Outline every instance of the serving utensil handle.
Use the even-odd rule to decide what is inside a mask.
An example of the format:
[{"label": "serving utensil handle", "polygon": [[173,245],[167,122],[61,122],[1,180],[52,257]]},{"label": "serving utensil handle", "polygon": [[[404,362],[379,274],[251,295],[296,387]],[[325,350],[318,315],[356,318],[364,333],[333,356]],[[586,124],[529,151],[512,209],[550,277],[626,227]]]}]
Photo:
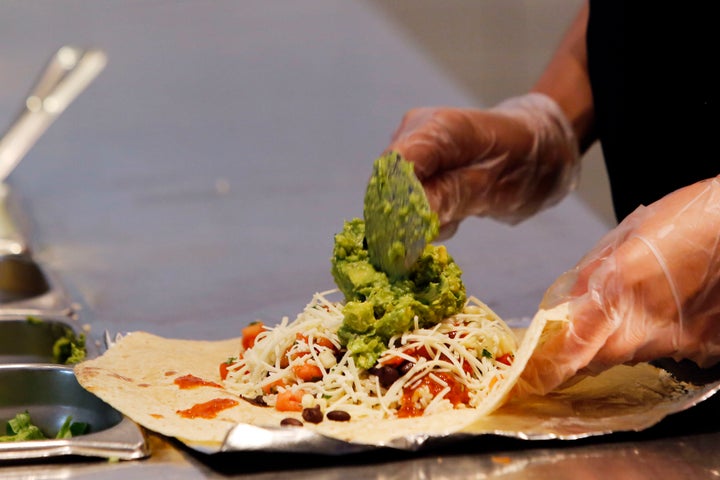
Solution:
[{"label": "serving utensil handle", "polygon": [[10,174],[38,139],[52,123],[83,90],[89,85],[104,68],[107,62],[106,54],[98,49],[85,50],[70,46],[63,46],[52,56],[38,81],[26,100],[24,107],[0,141],[0,183],[5,181]]}]

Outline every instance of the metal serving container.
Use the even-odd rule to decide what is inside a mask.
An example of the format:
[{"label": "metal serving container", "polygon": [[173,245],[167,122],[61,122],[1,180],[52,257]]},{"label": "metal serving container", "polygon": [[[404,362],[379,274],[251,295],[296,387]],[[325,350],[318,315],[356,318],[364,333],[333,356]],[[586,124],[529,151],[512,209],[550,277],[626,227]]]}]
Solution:
[{"label": "metal serving container", "polygon": [[[82,333],[72,320],[61,317],[40,317],[27,315],[0,318],[0,364],[43,363],[63,363],[62,358],[55,353],[55,344],[63,338],[79,337]],[[93,343],[86,341],[86,356],[91,357],[97,353]]]},{"label": "metal serving container", "polygon": [[[143,433],[138,426],[101,400],[81,387],[78,383],[71,367],[51,364],[10,364],[0,366],[0,424],[4,424],[18,413],[26,411],[30,414],[32,422],[50,439],[14,442],[0,442],[0,460],[32,459],[68,455],[103,457],[123,460],[141,458],[149,455]],[[72,416],[72,421],[88,423],[88,433],[67,439],[52,439],[68,416]]]},{"label": "metal serving container", "polygon": [[[32,423],[42,431],[47,440],[17,441],[0,441],[0,467],[4,462],[33,461],[50,461],[55,457],[84,456],[123,460],[142,458],[150,455],[143,429],[124,415],[79,385],[71,366],[63,364],[66,359],[56,355],[56,343],[65,338],[78,339],[84,333],[71,299],[57,277],[33,258],[26,229],[21,228],[24,218],[17,205],[11,209],[8,203],[10,197],[8,188],[0,183],[0,437],[6,434],[6,423],[20,413],[28,411]],[[66,439],[54,439],[68,416],[73,421],[88,424],[88,432]],[[86,358],[92,358],[98,354],[96,344],[88,337],[85,341]]]},{"label": "metal serving container", "polygon": [[[72,366],[60,364],[62,360],[55,355],[54,348],[57,341],[68,337],[77,339],[82,333],[75,320],[60,316],[9,315],[0,304],[0,436],[5,435],[5,424],[19,413],[27,411],[33,424],[39,427],[48,440],[0,442],[0,463],[5,460],[42,459],[67,455],[87,456],[126,460],[147,457],[149,452],[143,430],[136,424],[91,393],[82,388],[77,381]],[[89,427],[87,433],[67,439],[53,439],[68,416],[72,416],[72,421],[87,423]],[[92,342],[86,341],[86,355],[90,358],[98,354]]]},{"label": "metal serving container", "polygon": [[0,183],[0,315],[14,314],[61,315],[71,315],[73,311],[71,299],[54,273],[44,266],[39,264],[33,256],[28,216],[24,212],[19,195],[5,183]]},{"label": "metal serving container", "polygon": [[[143,429],[78,384],[72,367],[61,363],[66,360],[56,354],[56,343],[66,338],[77,341],[83,332],[77,319],[68,315],[61,315],[57,308],[43,308],[58,302],[42,302],[55,293],[56,284],[48,282],[41,269],[25,256],[6,256],[0,260],[0,332],[0,436],[4,435],[6,423],[20,413],[27,411],[33,424],[39,427],[48,440],[0,442],[0,462],[48,458],[72,455],[127,460],[146,457],[149,453]],[[67,439],[54,439],[56,434],[69,415],[73,422],[88,423],[89,432]],[[86,339],[85,343],[86,357],[91,358],[98,354],[94,343]]]},{"label": "metal serving container", "polygon": [[72,302],[56,277],[40,265],[28,254],[5,254],[0,257],[0,315],[26,314],[33,315],[72,315],[73,311]]}]

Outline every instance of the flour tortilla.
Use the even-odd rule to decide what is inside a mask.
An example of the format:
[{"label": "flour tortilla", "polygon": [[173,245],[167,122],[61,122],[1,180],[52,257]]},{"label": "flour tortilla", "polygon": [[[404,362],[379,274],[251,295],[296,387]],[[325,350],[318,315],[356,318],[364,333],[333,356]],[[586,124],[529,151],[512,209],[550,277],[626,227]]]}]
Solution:
[{"label": "flour tortilla", "polygon": [[[190,374],[221,385],[219,363],[238,354],[241,337],[220,341],[200,341],[166,338],[139,331],[126,335],[99,357],[85,361],[75,367],[75,373],[82,386],[139,424],[152,431],[178,439],[189,446],[209,450],[220,449],[230,430],[238,423],[264,427],[278,427],[281,420],[290,414],[268,407],[259,407],[239,399],[236,395],[222,388],[207,386],[191,389],[181,389],[173,382],[176,378]],[[553,315],[537,315],[528,329],[519,332],[522,338],[512,367],[485,400],[476,408],[457,409],[420,417],[379,420],[375,419],[353,419],[348,422],[337,422],[326,419],[318,424],[305,423],[304,427],[331,438],[364,445],[379,446],[393,445],[400,439],[421,435],[425,437],[443,437],[464,430],[479,418],[489,414],[505,403],[535,347],[541,339],[546,323]],[[176,412],[219,398],[240,400],[236,406],[222,411],[214,418],[184,418]],[[553,312],[557,318],[565,313]]]}]

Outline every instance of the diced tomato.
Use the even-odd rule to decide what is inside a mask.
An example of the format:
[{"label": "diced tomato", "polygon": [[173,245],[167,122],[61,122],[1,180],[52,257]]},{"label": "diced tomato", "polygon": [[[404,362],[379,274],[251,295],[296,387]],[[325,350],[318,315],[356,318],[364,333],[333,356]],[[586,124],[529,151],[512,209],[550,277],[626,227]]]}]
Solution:
[{"label": "diced tomato", "polygon": [[[425,347],[411,348],[407,348],[403,350],[403,353],[409,356],[417,359],[422,358],[431,359],[432,357]],[[397,367],[406,361],[406,358],[398,356],[392,356],[394,357],[385,358],[380,362],[382,365],[387,366]]]},{"label": "diced tomato", "polygon": [[224,380],[227,378],[229,372],[229,368],[236,363],[238,358],[236,357],[232,357],[227,360],[223,362],[219,365],[219,371],[221,379]]},{"label": "diced tomato", "polygon": [[331,340],[325,337],[315,337],[313,340],[315,345],[317,345],[333,350],[337,350],[336,346],[333,344]]},{"label": "diced tomato", "polygon": [[298,365],[292,367],[293,372],[298,379],[308,382],[313,382],[322,379],[322,370],[318,366],[314,364],[309,362],[305,362],[305,363]]},{"label": "diced tomato", "polygon": [[253,347],[257,336],[259,334],[266,330],[264,325],[261,321],[257,321],[249,324],[249,325],[242,329],[242,345],[245,350]]},{"label": "diced tomato", "polygon": [[297,390],[288,390],[278,393],[276,401],[276,410],[281,411],[303,411],[302,402],[302,398],[305,393],[301,388]]},{"label": "diced tomato", "polygon": [[[291,353],[289,353],[292,347],[288,347],[283,353],[280,359],[280,367],[285,368],[289,365],[290,361],[307,356],[311,354],[310,350],[309,339],[307,336],[300,333],[296,333],[296,341],[293,346],[300,344],[304,345],[305,349],[296,350]],[[318,347],[330,348],[333,352],[337,352],[337,348],[327,337],[317,337],[313,339],[313,345],[315,352],[319,353],[322,349]]]},{"label": "diced tomato", "polygon": [[[323,337],[313,337],[313,344],[316,345],[334,350],[336,350],[335,346],[329,338]],[[310,342],[308,337],[305,335],[300,333],[296,333],[296,340],[309,345]]]},{"label": "diced tomato", "polygon": [[379,362],[384,366],[398,367],[399,366],[405,361],[405,359],[399,356],[391,356],[393,357],[384,358]]},{"label": "diced tomato", "polygon": [[512,365],[514,358],[513,354],[511,353],[507,353],[495,358],[497,359],[496,360],[501,363],[508,365]]},{"label": "diced tomato", "polygon": [[274,392],[274,391],[278,386],[282,386],[286,385],[286,381],[283,379],[279,379],[275,381],[263,386],[262,389],[265,394],[269,394]]},{"label": "diced tomato", "polygon": [[228,369],[230,365],[226,362],[222,362],[219,367],[220,376],[222,380],[226,380],[228,373]]}]

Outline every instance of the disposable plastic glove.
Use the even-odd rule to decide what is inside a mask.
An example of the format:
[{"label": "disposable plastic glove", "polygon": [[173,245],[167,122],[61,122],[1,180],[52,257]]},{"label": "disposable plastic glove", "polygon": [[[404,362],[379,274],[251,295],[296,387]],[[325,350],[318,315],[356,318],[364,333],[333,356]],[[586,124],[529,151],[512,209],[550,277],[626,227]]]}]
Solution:
[{"label": "disposable plastic glove", "polygon": [[562,384],[577,373],[595,374],[617,364],[630,364],[662,358],[690,359],[702,367],[712,366],[720,360],[720,176],[678,190],[647,207],[640,207],[608,234],[571,270],[560,276],[546,293],[539,308],[550,309],[566,302],[570,316],[561,333],[539,347],[529,361],[516,388],[517,393],[545,393]]},{"label": "disposable plastic glove", "polygon": [[388,150],[395,150],[415,164],[415,171],[424,186],[431,208],[438,213],[441,226],[441,238],[447,238],[455,232],[461,220],[471,215],[486,216],[508,223],[514,224],[559,201],[576,185],[579,172],[579,155],[577,141],[568,120],[555,102],[544,94],[532,93],[510,99],[489,110],[446,108],[423,108],[411,110],[406,114],[394,135]]}]

